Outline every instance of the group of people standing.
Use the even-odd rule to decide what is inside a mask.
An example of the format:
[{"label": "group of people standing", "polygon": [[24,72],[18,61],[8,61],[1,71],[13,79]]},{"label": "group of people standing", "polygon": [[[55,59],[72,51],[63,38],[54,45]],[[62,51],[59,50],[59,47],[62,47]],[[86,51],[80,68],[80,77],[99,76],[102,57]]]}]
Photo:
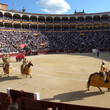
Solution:
[{"label": "group of people standing", "polygon": [[28,64],[28,61],[24,54],[18,54],[16,57],[16,62],[24,61],[22,62],[23,64],[23,69],[24,69],[26,64]]},{"label": "group of people standing", "polygon": [[22,54],[18,54],[16,57],[16,62],[18,62],[22,61],[25,57],[25,55],[21,53]]}]

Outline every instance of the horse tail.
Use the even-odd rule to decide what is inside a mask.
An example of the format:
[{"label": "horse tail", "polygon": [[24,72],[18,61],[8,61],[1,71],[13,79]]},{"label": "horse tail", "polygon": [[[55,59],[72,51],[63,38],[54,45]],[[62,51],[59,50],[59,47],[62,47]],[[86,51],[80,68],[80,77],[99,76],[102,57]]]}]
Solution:
[{"label": "horse tail", "polygon": [[89,88],[92,75],[93,76],[99,74],[97,75],[101,75],[97,72],[96,72],[92,74],[91,74],[88,80],[87,85],[88,90]]},{"label": "horse tail", "polygon": [[93,75],[92,73],[89,77],[87,84],[87,88],[89,89],[91,78]]}]

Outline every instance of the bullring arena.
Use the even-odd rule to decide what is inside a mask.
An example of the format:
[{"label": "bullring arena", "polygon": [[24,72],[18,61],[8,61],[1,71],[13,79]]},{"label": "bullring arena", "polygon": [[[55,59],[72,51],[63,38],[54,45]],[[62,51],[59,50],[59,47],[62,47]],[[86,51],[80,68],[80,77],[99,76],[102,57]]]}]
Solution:
[{"label": "bullring arena", "polygon": [[[110,89],[110,86],[106,86],[110,84],[110,79],[109,79],[109,83],[105,84],[104,81],[103,76],[95,74],[96,78],[92,77],[91,86],[94,82],[95,87],[90,86],[90,90],[87,89],[87,84],[89,77],[92,73],[99,72],[102,61],[106,61],[106,66],[110,71],[110,12],[90,13],[86,13],[84,10],[79,12],[78,13],[75,9],[74,13],[68,14],[42,14],[29,12],[23,7],[22,11],[18,11],[13,8],[10,11],[7,4],[0,3],[0,110],[6,110],[11,107],[12,104],[17,104],[19,109],[20,110],[37,110],[35,109],[44,110],[50,110],[47,108],[52,108],[52,110],[110,110],[110,93],[107,88],[103,88],[102,89],[103,85]],[[32,78],[21,75],[20,67],[24,61],[17,62],[16,59],[21,59],[21,53],[26,55],[27,60],[32,62],[34,66],[31,67],[31,74]],[[8,73],[7,69],[10,64],[11,66],[11,72],[7,78],[4,74],[3,70]],[[10,54],[11,58],[11,64],[8,55],[2,55],[4,54]],[[101,86],[102,91],[99,91],[98,86]],[[22,71],[27,75],[29,71]],[[40,101],[38,97],[35,93],[39,93]],[[4,62],[3,64],[2,58],[4,58]],[[108,74],[107,79],[110,77]],[[99,56],[97,55],[99,51]]]},{"label": "bullring arena", "polygon": [[[110,108],[110,103],[109,105],[110,99],[110,92],[108,92],[106,88],[102,88],[101,87],[102,91],[101,93],[98,88],[90,86],[90,91],[87,91],[86,85],[90,74],[94,73],[99,71],[100,67],[102,61],[106,61],[106,65],[109,69],[110,67],[110,53],[102,52],[98,58],[95,53],[83,53],[63,54],[42,54],[31,56],[26,56],[29,61],[31,61],[35,65],[31,68],[31,72],[32,78],[28,77],[28,78],[21,76],[20,70],[20,66],[23,62],[16,62],[15,57],[11,57],[11,60],[12,70],[9,77],[8,78],[3,75],[3,71],[1,66],[0,71],[0,77],[1,75],[0,82],[0,91],[2,92],[6,92],[6,89],[9,87],[16,90],[23,90],[29,92],[34,92],[32,93],[38,92],[40,95],[40,100],[50,101],[55,102],[64,102],[62,103],[81,105],[92,106],[108,108]],[[2,64],[2,60],[0,60],[1,65]]]}]

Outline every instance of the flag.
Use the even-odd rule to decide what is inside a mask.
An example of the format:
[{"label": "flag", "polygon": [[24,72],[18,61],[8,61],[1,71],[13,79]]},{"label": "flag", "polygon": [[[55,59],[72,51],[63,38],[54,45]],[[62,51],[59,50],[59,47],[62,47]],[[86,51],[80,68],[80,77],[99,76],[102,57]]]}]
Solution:
[{"label": "flag", "polygon": [[44,46],[44,43],[41,43],[41,46]]},{"label": "flag", "polygon": [[34,36],[37,36],[38,34],[39,33],[34,33]]},{"label": "flag", "polygon": [[80,36],[83,36],[83,33],[80,33]]},{"label": "flag", "polygon": [[18,45],[22,48],[23,48],[27,45],[23,44]]}]

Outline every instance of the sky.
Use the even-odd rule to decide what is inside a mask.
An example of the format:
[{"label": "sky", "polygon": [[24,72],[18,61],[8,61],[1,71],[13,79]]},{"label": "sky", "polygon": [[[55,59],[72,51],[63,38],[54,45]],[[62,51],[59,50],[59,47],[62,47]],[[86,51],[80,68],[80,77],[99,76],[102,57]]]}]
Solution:
[{"label": "sky", "polygon": [[22,11],[23,7],[25,8],[27,13],[31,13],[46,14],[74,14],[75,9],[78,12],[82,12],[84,9],[84,12],[89,14],[90,13],[95,13],[106,12],[110,12],[110,0],[0,0],[0,3],[7,4],[8,6],[8,10],[15,9],[17,11]]}]

